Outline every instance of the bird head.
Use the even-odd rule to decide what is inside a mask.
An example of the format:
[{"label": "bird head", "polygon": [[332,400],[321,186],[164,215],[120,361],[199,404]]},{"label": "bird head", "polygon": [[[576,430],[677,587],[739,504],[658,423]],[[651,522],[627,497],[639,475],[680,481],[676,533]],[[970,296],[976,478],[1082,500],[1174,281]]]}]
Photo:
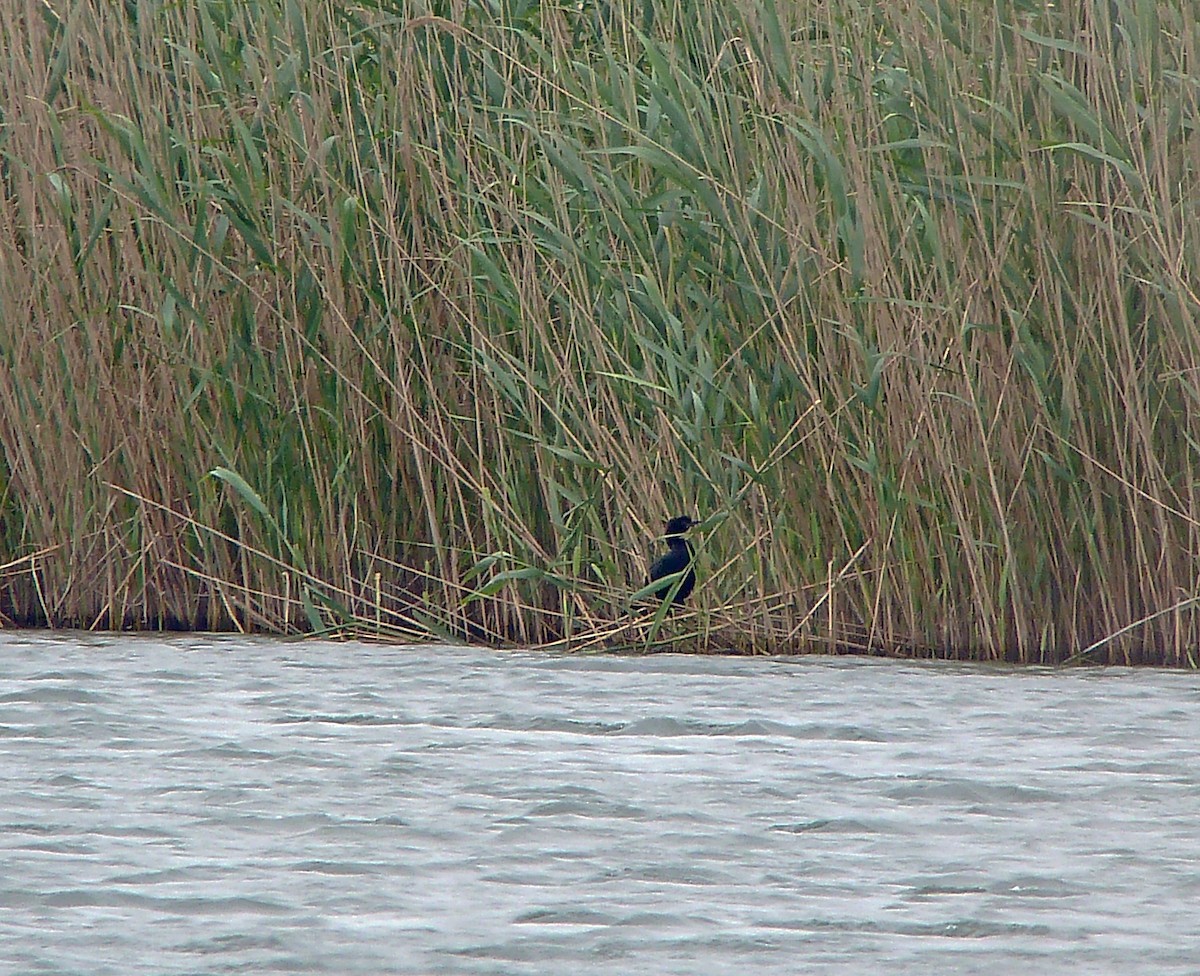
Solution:
[{"label": "bird head", "polygon": [[686,516],[676,516],[667,521],[665,527],[665,535],[670,536],[683,534],[699,523],[690,517]]}]

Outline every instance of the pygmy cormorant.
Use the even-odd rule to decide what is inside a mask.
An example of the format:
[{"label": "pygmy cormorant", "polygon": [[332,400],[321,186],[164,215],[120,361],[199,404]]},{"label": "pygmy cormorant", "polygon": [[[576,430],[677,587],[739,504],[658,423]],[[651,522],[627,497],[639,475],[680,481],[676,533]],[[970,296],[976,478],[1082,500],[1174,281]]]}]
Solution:
[{"label": "pygmy cormorant", "polygon": [[[649,583],[678,573],[686,569],[686,574],[680,579],[672,603],[679,606],[694,589],[696,579],[693,566],[694,554],[691,546],[683,535],[698,522],[687,516],[677,516],[666,522],[665,533],[669,551],[656,558],[649,570]],[[673,580],[654,591],[653,595],[662,601],[667,598],[675,581]]]}]

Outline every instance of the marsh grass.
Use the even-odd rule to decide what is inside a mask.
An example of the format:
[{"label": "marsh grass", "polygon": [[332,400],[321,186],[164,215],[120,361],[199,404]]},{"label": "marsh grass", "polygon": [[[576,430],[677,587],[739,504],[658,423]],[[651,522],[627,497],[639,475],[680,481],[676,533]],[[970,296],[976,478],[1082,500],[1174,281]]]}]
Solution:
[{"label": "marsh grass", "polygon": [[[1076,659],[1194,665],[1197,640],[1198,224],[1197,21],[1190,5],[1117,0],[1107,4],[775,3],[346,3],[282,0],[65,4],[19,0],[0,6],[5,85],[0,150],[0,610],[11,621],[94,627],[187,627],[449,638],[585,649],[678,647],[749,652],[866,651],[1037,661]],[[686,611],[631,608],[665,516],[700,512],[699,586]]]}]

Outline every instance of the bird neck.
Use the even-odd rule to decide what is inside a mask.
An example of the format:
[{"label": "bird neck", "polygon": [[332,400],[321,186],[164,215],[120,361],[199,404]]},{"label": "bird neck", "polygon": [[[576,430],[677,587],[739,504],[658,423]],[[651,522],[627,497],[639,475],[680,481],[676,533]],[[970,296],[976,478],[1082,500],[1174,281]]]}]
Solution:
[{"label": "bird neck", "polygon": [[669,548],[676,551],[683,551],[689,554],[692,554],[692,549],[688,541],[681,536],[668,536],[666,540]]}]

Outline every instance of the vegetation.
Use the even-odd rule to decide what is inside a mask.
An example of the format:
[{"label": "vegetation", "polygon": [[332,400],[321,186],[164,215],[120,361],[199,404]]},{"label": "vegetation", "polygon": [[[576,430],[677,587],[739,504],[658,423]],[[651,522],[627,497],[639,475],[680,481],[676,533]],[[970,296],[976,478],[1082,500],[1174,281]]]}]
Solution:
[{"label": "vegetation", "polygon": [[[127,0],[123,4],[17,0],[0,6],[0,560],[0,621],[78,626],[333,630],[579,647],[660,645],[738,651],[862,650],[1040,662],[1068,659],[1196,665],[1200,539],[1200,245],[1200,23],[1193,5],[1134,0],[1062,5],[904,0],[586,0],[562,4],[529,0]],[[687,612],[629,610],[666,516],[700,513],[699,584]]]}]

